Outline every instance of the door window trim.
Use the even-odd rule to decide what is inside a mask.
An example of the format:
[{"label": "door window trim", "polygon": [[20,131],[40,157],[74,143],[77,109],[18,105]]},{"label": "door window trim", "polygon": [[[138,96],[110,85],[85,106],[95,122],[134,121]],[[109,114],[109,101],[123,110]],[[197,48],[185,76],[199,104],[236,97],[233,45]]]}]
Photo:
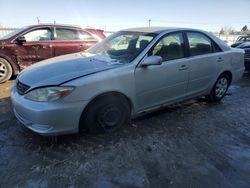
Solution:
[{"label": "door window trim", "polygon": [[31,41],[27,41],[24,43],[40,43],[47,42],[45,43],[50,42],[51,42],[53,37],[53,33],[51,29],[52,28],[48,28],[44,27],[45,28],[38,28],[30,31],[24,34],[23,34],[19,36],[23,36],[31,32],[39,30],[46,30],[50,31],[51,34],[50,39],[51,40],[45,40]]},{"label": "door window trim", "polygon": [[21,36],[23,36],[28,33],[36,30],[42,29],[46,29],[50,30],[51,34],[51,38],[50,40],[38,41],[28,41],[24,43],[36,43],[40,42],[38,43],[42,42],[40,43],[47,42],[51,42],[53,39],[54,35],[53,31],[53,27],[48,26],[44,26],[42,27],[33,27],[26,30],[21,33],[20,33],[13,39],[12,39],[11,43],[15,43],[16,39]]}]

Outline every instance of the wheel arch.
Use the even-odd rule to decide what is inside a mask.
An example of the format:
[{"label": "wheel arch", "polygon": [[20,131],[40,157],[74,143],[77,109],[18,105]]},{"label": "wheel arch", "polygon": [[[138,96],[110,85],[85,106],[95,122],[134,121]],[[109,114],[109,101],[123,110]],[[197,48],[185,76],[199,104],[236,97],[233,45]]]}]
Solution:
[{"label": "wheel arch", "polygon": [[233,79],[232,74],[232,72],[228,70],[227,70],[223,72],[219,75],[218,79],[221,75],[226,74],[228,76],[229,76],[230,85],[232,82],[232,77]]},{"label": "wheel arch", "polygon": [[79,127],[80,129],[80,124],[82,120],[83,116],[86,112],[89,107],[95,102],[98,100],[99,100],[106,97],[123,97],[128,102],[131,112],[133,111],[134,107],[134,105],[131,99],[126,95],[120,92],[116,91],[111,91],[107,92],[100,94],[96,96],[91,99],[83,110],[81,114],[81,116],[79,122]]},{"label": "wheel arch", "polygon": [[20,71],[20,69],[18,65],[12,60],[10,59],[12,58],[9,58],[1,54],[0,53],[0,58],[1,58],[7,61],[11,66],[12,67],[13,75],[17,75]]}]

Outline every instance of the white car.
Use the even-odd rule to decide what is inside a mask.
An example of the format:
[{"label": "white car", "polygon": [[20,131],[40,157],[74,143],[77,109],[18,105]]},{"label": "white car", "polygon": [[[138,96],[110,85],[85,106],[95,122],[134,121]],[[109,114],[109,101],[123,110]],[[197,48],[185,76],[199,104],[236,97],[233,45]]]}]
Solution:
[{"label": "white car", "polygon": [[15,115],[26,127],[42,135],[58,135],[78,132],[82,127],[91,132],[109,132],[117,129],[128,122],[130,117],[154,110],[166,105],[201,96],[205,96],[212,101],[220,101],[225,95],[230,84],[242,77],[244,70],[244,51],[240,49],[232,49],[224,42],[207,32],[191,29],[169,28],[137,28],[120,31],[110,36],[86,52],[79,53],[62,56],[43,61],[28,68],[19,74],[11,93]]}]

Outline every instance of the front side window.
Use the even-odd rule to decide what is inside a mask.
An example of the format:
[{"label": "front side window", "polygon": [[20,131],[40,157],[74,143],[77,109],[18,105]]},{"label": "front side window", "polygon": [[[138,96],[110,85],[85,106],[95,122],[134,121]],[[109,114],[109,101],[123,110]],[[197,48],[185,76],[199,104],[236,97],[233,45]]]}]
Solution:
[{"label": "front side window", "polygon": [[184,56],[184,47],[183,36],[181,33],[177,33],[175,34],[171,34],[161,39],[150,52],[149,55],[157,55],[162,57],[163,61],[171,60],[176,59],[183,58]]},{"label": "front side window", "polygon": [[154,38],[157,35],[153,33],[134,32],[130,31],[122,31],[114,34],[105,39],[101,42],[95,46],[86,51],[88,52],[97,55],[105,56],[106,57],[124,63],[128,63],[130,62],[140,54],[148,45]]},{"label": "front side window", "polygon": [[193,56],[206,54],[213,53],[213,45],[211,40],[206,36],[200,33],[192,32],[188,33],[187,34],[188,40],[190,52],[190,56]]},{"label": "front side window", "polygon": [[24,36],[27,42],[45,41],[50,40],[51,40],[51,36],[52,36],[50,29],[36,29],[38,30],[34,30],[25,34]]},{"label": "front side window", "polygon": [[80,37],[77,30],[70,29],[58,28],[56,30],[56,40],[80,40]]}]

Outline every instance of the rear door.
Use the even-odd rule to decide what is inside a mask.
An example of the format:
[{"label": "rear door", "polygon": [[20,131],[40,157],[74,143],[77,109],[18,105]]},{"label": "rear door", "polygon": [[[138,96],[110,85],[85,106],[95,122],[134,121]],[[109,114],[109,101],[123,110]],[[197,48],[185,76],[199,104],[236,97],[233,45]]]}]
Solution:
[{"label": "rear door", "polygon": [[100,39],[97,38],[97,36],[94,36],[89,32],[85,30],[79,30],[80,39],[82,40],[82,50],[85,50],[91,47],[97,43],[98,43]]},{"label": "rear door", "polygon": [[79,37],[79,34],[77,29],[72,29],[60,27],[56,27],[55,29],[54,36],[53,44],[54,52],[54,56],[64,55],[66,54],[78,52],[82,50],[82,42]]},{"label": "rear door", "polygon": [[46,27],[42,28],[36,28],[25,33],[20,36],[24,36],[26,41],[21,44],[15,44],[18,45],[16,52],[16,56],[18,63],[21,68],[22,69],[36,62],[53,57],[53,49],[51,43],[52,35],[52,31],[50,27]]},{"label": "rear door", "polygon": [[199,32],[187,32],[186,34],[187,38],[190,57],[189,58],[189,78],[188,91],[188,95],[198,94],[203,92],[210,87],[212,83],[217,75],[218,69],[219,64],[224,62],[226,57],[225,57],[217,45],[208,37],[204,34]]},{"label": "rear door", "polygon": [[89,33],[77,28],[70,28],[56,27],[55,30],[55,34],[53,42],[54,51],[54,55],[57,56],[67,54],[74,53],[86,50],[88,48],[96,43],[96,41]]}]

